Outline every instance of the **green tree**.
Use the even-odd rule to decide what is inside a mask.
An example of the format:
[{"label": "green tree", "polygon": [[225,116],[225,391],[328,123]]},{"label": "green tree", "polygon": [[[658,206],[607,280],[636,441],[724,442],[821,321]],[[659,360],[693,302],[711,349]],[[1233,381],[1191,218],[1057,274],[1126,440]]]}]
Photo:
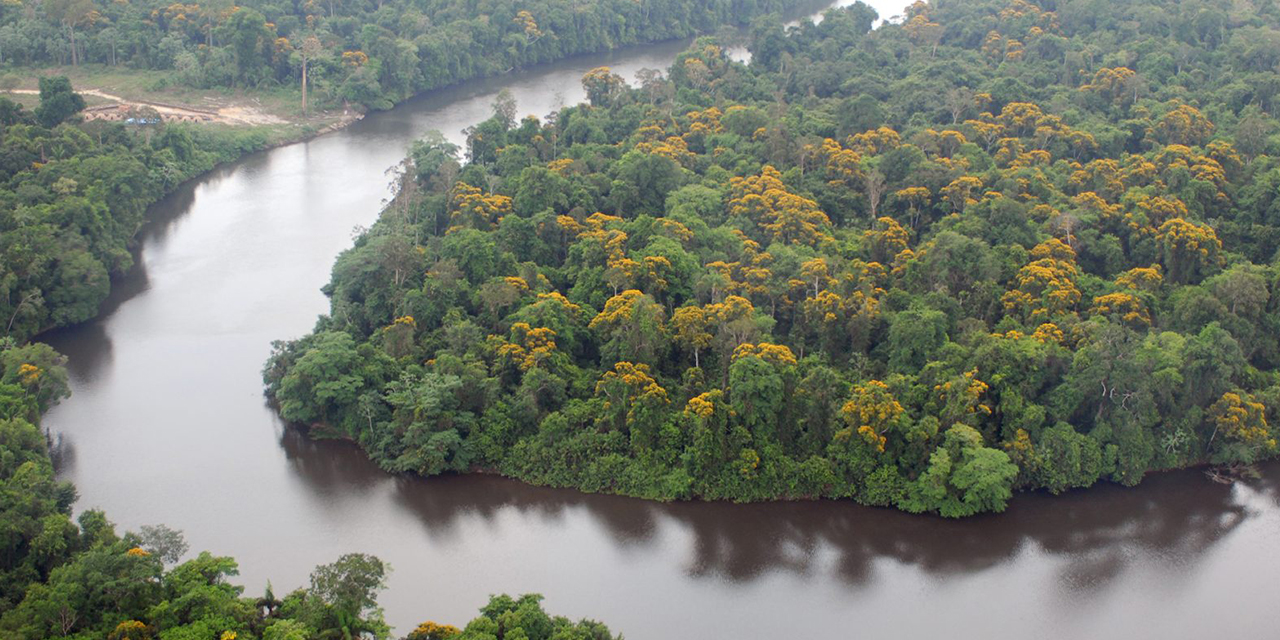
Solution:
[{"label": "green tree", "polygon": [[1099,443],[1086,435],[1079,433],[1068,424],[1060,423],[1045,430],[1035,449],[1035,464],[1034,473],[1037,483],[1056,495],[1070,488],[1081,488],[1090,486],[1098,480],[1103,468],[1103,454]]},{"label": "green tree", "polygon": [[1012,494],[1012,485],[1019,471],[1005,452],[983,446],[982,435],[966,425],[955,425],[946,431],[942,445],[932,453],[927,470],[915,481],[905,507],[912,510],[935,510],[945,517],[960,517],[988,511],[1002,512]]},{"label": "green tree", "polygon": [[312,423],[330,419],[343,409],[354,404],[363,386],[363,380],[359,373],[360,358],[353,338],[345,332],[327,332],[316,336],[311,346],[297,360],[280,382],[276,397],[280,403],[281,414],[288,420],[303,423]]},{"label": "green tree", "polygon": [[236,66],[236,77],[242,85],[249,85],[257,82],[266,64],[268,53],[275,37],[273,30],[268,27],[266,19],[259,11],[248,8],[241,8],[233,13],[221,28],[224,32],[222,38],[231,46]]},{"label": "green tree", "polygon": [[[71,395],[66,368],[66,358],[45,343],[32,343],[22,346],[15,346],[11,340],[3,338],[0,342],[0,383],[21,389],[20,393],[33,401],[34,412],[24,416],[31,421],[37,421],[38,417],[62,399]],[[16,413],[6,417],[16,417]]]},{"label": "green tree", "polygon": [[947,340],[947,316],[939,311],[923,308],[913,308],[894,315],[889,325],[889,334],[888,349],[890,366],[899,371],[906,372],[918,371]]},{"label": "green tree", "polygon": [[594,106],[608,106],[625,85],[625,81],[607,67],[598,67],[585,74],[582,79],[582,84],[590,103]]},{"label": "green tree", "polygon": [[316,615],[314,627],[320,630],[320,637],[333,637],[345,640],[358,637],[366,633],[371,633],[378,638],[385,638],[388,630],[376,605],[377,594],[385,588],[389,567],[378,558],[364,554],[354,553],[343,555],[333,563],[317,567],[311,575],[310,594],[326,607]]},{"label": "green tree", "polygon": [[76,40],[76,30],[84,25],[93,23],[100,18],[99,13],[91,0],[49,0],[43,4],[47,15],[65,29],[68,37],[72,66],[78,65],[80,61],[80,49]]},{"label": "green tree", "polygon": [[51,128],[70,119],[85,108],[86,104],[83,97],[74,91],[68,78],[64,76],[50,76],[39,78],[40,104],[35,110],[36,119],[43,126]]}]

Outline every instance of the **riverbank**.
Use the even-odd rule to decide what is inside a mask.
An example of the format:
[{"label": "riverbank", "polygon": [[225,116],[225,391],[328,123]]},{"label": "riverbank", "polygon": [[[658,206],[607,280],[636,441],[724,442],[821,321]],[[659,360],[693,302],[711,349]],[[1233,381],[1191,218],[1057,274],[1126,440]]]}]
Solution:
[{"label": "riverbank", "polygon": [[[74,325],[97,317],[115,282],[134,266],[137,234],[151,218],[150,206],[194,179],[255,152],[291,144],[344,128],[359,120],[361,113],[348,112],[321,119],[290,122],[231,104],[217,111],[195,109],[189,106],[132,100],[101,89],[81,88],[85,103],[110,101],[50,120],[40,113],[37,91],[21,89],[0,96],[16,96],[36,107],[7,110],[0,171],[0,200],[6,209],[0,234],[0,249],[8,258],[0,268],[0,280],[9,283],[0,301],[0,320],[5,326],[4,335],[20,343],[56,328]],[[63,80],[61,91],[77,90]],[[81,123],[71,127],[61,123],[68,121]]]}]

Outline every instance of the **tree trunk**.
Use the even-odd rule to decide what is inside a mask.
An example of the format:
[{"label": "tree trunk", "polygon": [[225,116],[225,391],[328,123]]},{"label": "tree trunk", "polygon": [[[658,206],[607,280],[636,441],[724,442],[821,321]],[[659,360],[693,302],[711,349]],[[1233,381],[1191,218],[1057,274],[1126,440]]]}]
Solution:
[{"label": "tree trunk", "polygon": [[302,108],[304,118],[308,115],[307,87],[308,83],[308,59],[304,56],[302,60]]},{"label": "tree trunk", "polygon": [[67,30],[70,42],[71,58],[71,62],[73,66],[78,66],[78,57],[74,33],[74,29],[68,23]]}]

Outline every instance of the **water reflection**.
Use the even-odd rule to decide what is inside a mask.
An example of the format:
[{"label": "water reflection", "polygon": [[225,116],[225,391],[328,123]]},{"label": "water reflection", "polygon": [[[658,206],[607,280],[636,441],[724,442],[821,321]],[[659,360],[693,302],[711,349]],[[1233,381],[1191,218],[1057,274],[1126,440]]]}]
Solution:
[{"label": "water reflection", "polygon": [[104,326],[98,323],[90,323],[84,325],[56,330],[40,337],[42,341],[48,342],[64,354],[75,352],[75,356],[67,359],[68,374],[74,383],[93,381],[99,371],[107,370],[111,367],[113,359],[113,344]]},{"label": "water reflection", "polygon": [[150,289],[150,281],[142,248],[164,242],[173,227],[194,204],[197,189],[213,187],[235,171],[234,165],[216,169],[195,180],[188,181],[148,208],[148,220],[141,228],[131,247],[133,266],[125,273],[113,277],[109,295],[100,306],[98,316],[92,320],[82,324],[52,330],[39,336],[39,340],[50,344],[69,357],[67,367],[72,380],[77,383],[92,383],[99,372],[111,369],[113,344],[105,322],[125,303]]},{"label": "water reflection", "polygon": [[[1133,563],[1159,557],[1170,566],[1185,570],[1205,556],[1207,551],[1249,520],[1251,513],[1234,495],[1233,487],[1209,481],[1196,471],[1156,474],[1134,489],[1107,484],[1058,496],[1035,493],[1016,496],[1007,512],[957,520],[865,507],[844,501],[747,504],[713,503],[662,503],[533,486],[493,476],[394,477],[396,505],[414,515],[432,539],[453,539],[460,521],[477,517],[491,524],[509,509],[554,528],[570,510],[585,510],[616,546],[644,548],[667,521],[692,534],[691,558],[684,572],[690,577],[745,583],[779,572],[805,576],[819,570],[824,549],[834,551],[836,572],[847,587],[865,588],[873,581],[877,562],[886,559],[923,570],[933,578],[944,579],[980,572],[1011,562],[1027,549],[1068,560],[1060,579],[1065,591],[1094,591],[1116,580]],[[387,476],[350,443],[312,441],[294,429],[284,429],[280,441],[296,473],[319,493],[368,486]],[[1260,480],[1248,482],[1243,488],[1277,501],[1274,463]]]},{"label": "water reflection", "polygon": [[359,493],[362,488],[367,489],[379,481],[379,470],[351,444],[334,441],[315,441],[294,428],[282,426],[280,441],[291,469],[296,476],[304,481],[308,488],[317,494],[330,495],[337,493]]},{"label": "water reflection", "polygon": [[[168,238],[173,225],[183,217],[182,213],[190,210],[195,201],[197,190],[212,188],[232,174],[234,170],[230,167],[222,167],[198,179],[186,182],[156,203],[148,212],[148,222],[144,225],[135,241],[135,247],[139,248],[150,243],[161,242]],[[136,264],[142,263],[138,259],[140,251],[135,249],[134,255]],[[252,157],[243,159],[247,162],[252,162]],[[120,298],[121,302],[132,296]]]},{"label": "water reflection", "polygon": [[76,451],[74,445],[62,433],[48,434],[49,442],[49,451],[51,462],[56,473],[65,473],[73,470],[76,457]]}]

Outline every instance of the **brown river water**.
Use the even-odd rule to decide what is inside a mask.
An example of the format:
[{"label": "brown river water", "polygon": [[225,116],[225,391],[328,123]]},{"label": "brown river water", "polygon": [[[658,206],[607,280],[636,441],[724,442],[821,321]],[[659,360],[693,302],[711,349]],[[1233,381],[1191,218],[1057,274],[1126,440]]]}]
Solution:
[{"label": "brown river water", "polygon": [[510,88],[523,113],[543,114],[582,99],[579,77],[603,63],[630,78],[641,68],[665,68],[688,42],[674,42],[585,57],[431,93],[330,135],[247,157],[183,187],[157,205],[140,241],[138,267],[119,283],[100,320],[43,337],[69,355],[74,395],[48,415],[62,477],[77,483],[81,508],[103,508],[122,530],[159,522],[184,530],[192,547],[238,558],[248,593],[257,594],[270,581],[278,594],[306,583],[311,568],[352,550],[376,554],[394,567],[381,601],[388,619],[402,634],[424,619],[463,624],[492,593],[542,592],[549,610],[572,617],[596,617],[633,640],[716,638],[1275,638],[1280,636],[1280,465],[1265,466],[1262,480],[1231,486],[1213,484],[1194,471],[1154,476],[1135,489],[1105,486],[1061,496],[1021,495],[1005,514],[950,521],[836,502],[759,504],[665,504],[533,487],[494,477],[407,478],[385,475],[348,444],[310,441],[282,423],[263,399],[260,370],[274,339],[301,336],[328,307],[321,292],[335,256],[350,244],[354,226],[372,224],[388,193],[386,170],[401,160],[411,140],[434,128],[460,143],[462,129],[487,117],[496,92]]}]

